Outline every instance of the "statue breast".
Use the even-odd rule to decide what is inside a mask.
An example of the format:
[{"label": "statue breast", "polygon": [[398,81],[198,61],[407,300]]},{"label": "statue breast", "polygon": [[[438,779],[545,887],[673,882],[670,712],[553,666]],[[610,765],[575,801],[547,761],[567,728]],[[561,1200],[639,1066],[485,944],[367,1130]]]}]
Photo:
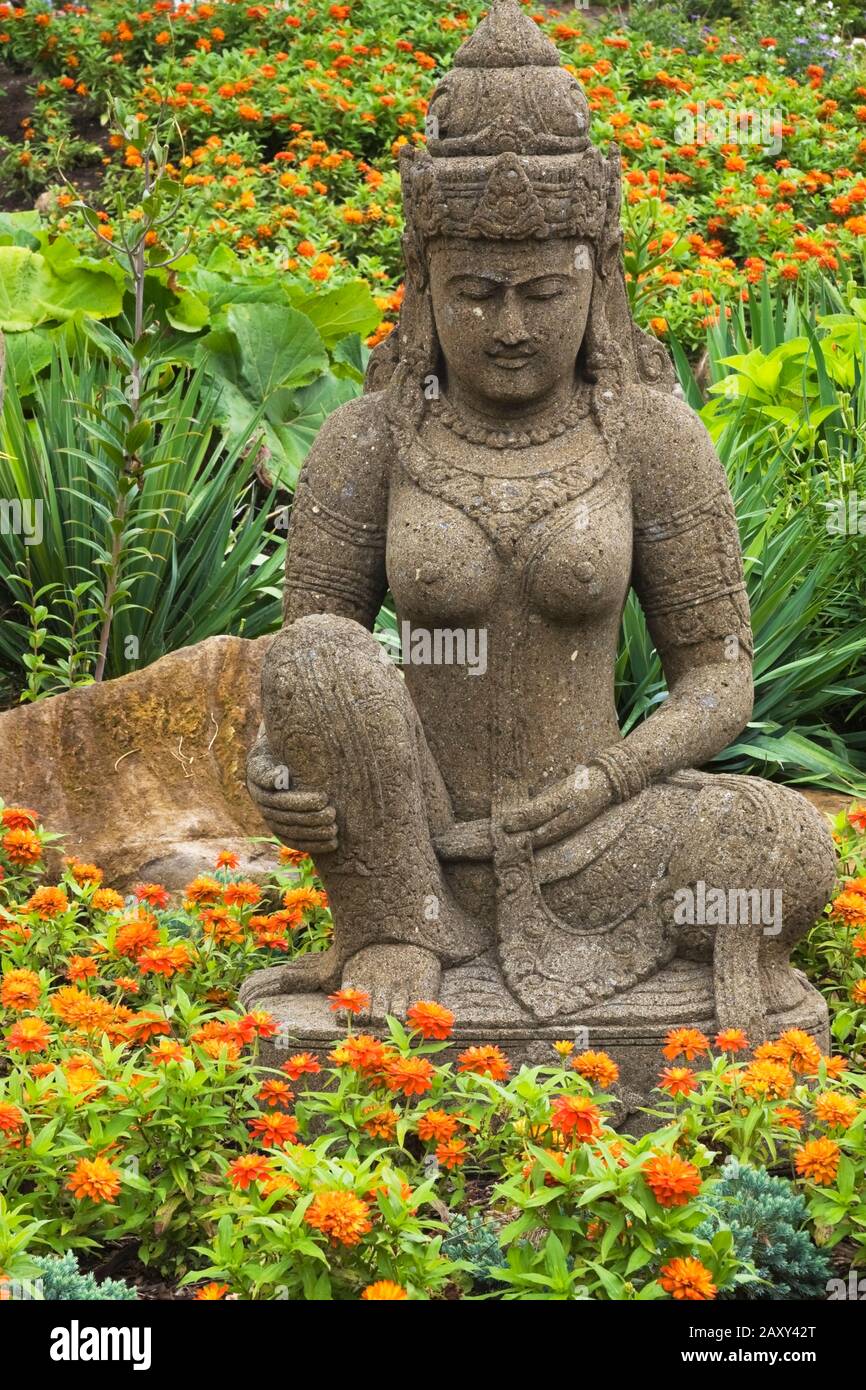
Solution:
[{"label": "statue breast", "polygon": [[564,500],[536,520],[538,496],[549,487],[549,477],[509,479],[471,475],[444,496],[406,476],[396,479],[391,490],[386,556],[387,578],[399,613],[418,622],[479,623],[503,602],[522,601],[531,609],[555,621],[576,625],[614,610],[618,616],[629,588],[632,558],[632,514],[629,487],[613,469],[580,496]]}]

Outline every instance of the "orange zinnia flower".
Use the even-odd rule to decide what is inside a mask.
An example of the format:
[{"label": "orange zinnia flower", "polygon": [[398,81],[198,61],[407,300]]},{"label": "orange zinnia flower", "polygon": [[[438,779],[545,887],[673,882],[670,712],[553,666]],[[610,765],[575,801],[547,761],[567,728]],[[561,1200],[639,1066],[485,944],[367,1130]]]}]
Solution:
[{"label": "orange zinnia flower", "polygon": [[234,1160],[228,1166],[227,1172],[231,1185],[238,1190],[247,1190],[254,1182],[258,1182],[267,1176],[271,1170],[269,1160],[262,1154],[245,1154]]},{"label": "orange zinnia flower", "polygon": [[298,913],[327,907],[327,895],[322,891],[307,887],[299,887],[285,891],[283,898],[283,905],[288,911]]},{"label": "orange zinnia flower", "polygon": [[99,888],[93,895],[90,904],[92,910],[108,912],[122,909],[124,905],[124,900],[121,894],[110,888]]},{"label": "orange zinnia flower", "polygon": [[367,992],[350,987],[344,987],[328,996],[332,1012],[344,1011],[354,1014],[358,1014],[369,1007],[371,1001],[370,996]]},{"label": "orange zinnia flower", "polygon": [[821,1058],[820,1048],[812,1035],[800,1029],[789,1029],[780,1036],[778,1043],[792,1072],[804,1075],[813,1075],[817,1073]]},{"label": "orange zinnia flower", "polygon": [[120,926],[114,940],[114,954],[131,959],[137,959],[143,951],[157,944],[159,936],[156,920],[149,913],[140,913]]},{"label": "orange zinnia flower", "polygon": [[150,972],[164,976],[169,979],[190,969],[193,964],[189,948],[184,941],[172,946],[166,945],[157,945],[142,951],[137,958],[137,965],[142,973]]},{"label": "orange zinnia flower", "polygon": [[0,1101],[0,1134],[14,1134],[24,1129],[25,1119],[23,1112],[14,1104]]},{"label": "orange zinnia flower", "polygon": [[780,1106],[775,1109],[774,1115],[775,1121],[781,1126],[799,1131],[803,1127],[804,1119],[802,1112],[792,1106]]},{"label": "orange zinnia flower", "polygon": [[298,1143],[299,1122],[296,1117],[280,1113],[264,1114],[247,1123],[252,1135],[266,1148],[272,1147],[283,1147]]},{"label": "orange zinnia flower", "polygon": [[247,1013],[239,1021],[237,1026],[241,1035],[248,1041],[252,1041],[254,1036],[265,1038],[273,1037],[278,1030],[278,1025],[272,1014],[265,1010],[258,1009]]},{"label": "orange zinnia flower", "polygon": [[328,1236],[333,1245],[341,1244],[348,1247],[358,1244],[363,1236],[373,1228],[368,1216],[369,1208],[367,1203],[345,1189],[324,1189],[317,1192],[305,1213],[304,1218],[308,1225]]},{"label": "orange zinnia flower", "polygon": [[39,817],[37,812],[27,808],[17,807],[5,807],[0,815],[0,822],[6,830],[35,829],[39,821]]},{"label": "orange zinnia flower", "polygon": [[571,1067],[582,1076],[602,1088],[606,1088],[616,1082],[619,1078],[619,1067],[611,1057],[604,1051],[586,1051],[571,1059]]},{"label": "orange zinnia flower", "polygon": [[309,858],[308,854],[288,847],[282,846],[279,853],[279,857],[282,862],[293,865],[297,865],[302,863]]},{"label": "orange zinnia flower", "polygon": [[848,886],[832,901],[832,908],[835,916],[839,917],[849,926],[860,927],[866,925],[866,895],[852,890]]},{"label": "orange zinnia flower", "polygon": [[220,1300],[224,1298],[229,1289],[228,1284],[221,1284],[214,1282],[210,1282],[196,1292],[195,1297],[195,1301],[203,1301]]},{"label": "orange zinnia flower", "polygon": [[701,1187],[701,1178],[698,1169],[692,1164],[672,1154],[654,1154],[643,1166],[643,1172],[647,1183],[660,1205],[669,1207],[685,1205],[690,1198],[698,1194]]},{"label": "orange zinnia flower", "polygon": [[241,881],[242,882],[231,883],[226,886],[223,896],[225,903],[230,906],[241,904],[254,906],[260,901],[262,894],[260,887],[253,882]]},{"label": "orange zinnia flower", "polygon": [[720,1051],[734,1053],[748,1049],[750,1043],[742,1029],[730,1028],[721,1031],[715,1036],[714,1045]]},{"label": "orange zinnia flower", "polygon": [[836,1055],[824,1057],[822,1059],[828,1079],[836,1080],[849,1069],[849,1064],[843,1056]]},{"label": "orange zinnia flower", "polygon": [[840,1146],[833,1140],[824,1137],[808,1141],[794,1153],[794,1161],[797,1172],[817,1185],[831,1185],[835,1180],[841,1155]]},{"label": "orange zinnia flower", "polygon": [[69,909],[69,903],[66,893],[57,887],[45,886],[36,890],[24,906],[24,911],[36,913],[41,919],[50,919]]},{"label": "orange zinnia flower", "polygon": [[282,1066],[281,1070],[292,1080],[298,1080],[303,1074],[315,1074],[321,1071],[320,1063],[314,1055],[308,1052],[293,1054]]},{"label": "orange zinnia flower", "polygon": [[52,1036],[44,1020],[34,1017],[27,1017],[14,1024],[6,1036],[6,1046],[11,1051],[19,1051],[23,1053],[44,1051],[47,1047]]},{"label": "orange zinnia flower", "polygon": [[718,1291],[712,1280],[711,1272],[698,1260],[691,1257],[675,1257],[661,1268],[659,1278],[662,1287],[677,1300],[712,1300]]},{"label": "orange zinnia flower", "polygon": [[859,1108],[855,1099],[840,1093],[824,1092],[815,1098],[815,1114],[819,1121],[831,1128],[847,1129],[857,1117]]},{"label": "orange zinnia flower", "polygon": [[589,1096],[580,1095],[561,1095],[552,1097],[551,1112],[551,1127],[565,1136],[573,1134],[581,1141],[597,1137],[601,1132],[602,1113]]},{"label": "orange zinnia flower", "polygon": [[73,982],[96,977],[98,973],[97,963],[92,958],[79,955],[72,955],[69,959],[67,967],[67,977]]},{"label": "orange zinnia flower", "polygon": [[127,1037],[142,1044],[150,1040],[154,1036],[171,1034],[171,1025],[165,1017],[154,1012],[145,1010],[133,1016],[126,1022],[125,1031]]},{"label": "orange zinnia flower", "polygon": [[384,1070],[384,1080],[388,1088],[393,1091],[402,1091],[405,1096],[421,1095],[431,1088],[435,1074],[434,1066],[426,1058],[396,1056],[387,1061]]},{"label": "orange zinnia flower", "polygon": [[3,837],[0,844],[11,860],[15,863],[26,865],[38,862],[42,855],[42,844],[37,834],[25,827],[8,831]]},{"label": "orange zinnia flower", "polygon": [[459,1126],[458,1119],[441,1110],[431,1108],[423,1113],[418,1119],[417,1130],[419,1136],[423,1141],[435,1140],[439,1142],[445,1141],[451,1138]]},{"label": "orange zinnia flower", "polygon": [[488,1076],[497,1081],[505,1081],[511,1066],[508,1059],[497,1045],[482,1045],[467,1049],[458,1056],[458,1071]]},{"label": "orange zinnia flower", "polygon": [[670,1060],[674,1060],[681,1056],[690,1061],[709,1052],[709,1040],[700,1030],[689,1028],[676,1028],[668,1031],[662,1051],[664,1056]]},{"label": "orange zinnia flower", "polygon": [[286,1083],[274,1078],[264,1082],[256,1097],[260,1103],[270,1108],[287,1108],[294,1098],[294,1093]]},{"label": "orange zinnia flower", "polygon": [[80,1159],[66,1186],[79,1201],[86,1197],[97,1203],[114,1201],[120,1189],[121,1181],[120,1174],[102,1156],[92,1160]]},{"label": "orange zinnia flower", "polygon": [[387,1280],[381,1280],[367,1286],[363,1291],[361,1295],[362,1300],[371,1301],[403,1301],[408,1300],[408,1293],[404,1287],[394,1282]]},{"label": "orange zinnia flower", "polygon": [[21,968],[8,970],[3,974],[0,986],[0,1002],[5,1007],[17,1012],[35,1008],[41,993],[41,985],[38,975],[30,969]]},{"label": "orange zinnia flower", "polygon": [[362,1127],[371,1137],[389,1141],[394,1137],[399,1116],[397,1111],[389,1108],[384,1110],[378,1110],[369,1114],[369,1118],[363,1121]]},{"label": "orange zinnia flower", "polygon": [[744,1093],[753,1099],[786,1099],[790,1094],[796,1082],[790,1068],[783,1063],[767,1059],[753,1062],[742,1074],[741,1082]]},{"label": "orange zinnia flower", "polygon": [[418,1001],[407,1011],[407,1021],[426,1039],[445,1040],[450,1036],[455,1020],[452,1011],[433,1001]]},{"label": "orange zinnia flower", "polygon": [[338,1045],[330,1055],[330,1059],[340,1065],[346,1065],[370,1078],[380,1078],[386,1063],[396,1056],[392,1048],[370,1035],[364,1034],[350,1035],[344,1042]]},{"label": "orange zinnia flower", "polygon": [[199,875],[184,890],[186,898],[193,903],[205,903],[218,901],[222,894],[223,886],[214,878],[207,875]]},{"label": "orange zinnia flower", "polygon": [[439,1143],[435,1151],[436,1159],[442,1167],[450,1170],[459,1167],[464,1163],[467,1156],[467,1145],[465,1140],[457,1138],[450,1138]]},{"label": "orange zinnia flower", "polygon": [[696,1089],[698,1084],[694,1073],[689,1067],[677,1067],[673,1068],[666,1068],[662,1071],[659,1082],[660,1089],[667,1090],[671,1096],[686,1096]]},{"label": "orange zinnia flower", "polygon": [[170,901],[170,896],[168,891],[164,886],[153,883],[143,883],[137,885],[134,890],[134,895],[139,902],[145,902],[153,907],[161,909],[167,907]]}]

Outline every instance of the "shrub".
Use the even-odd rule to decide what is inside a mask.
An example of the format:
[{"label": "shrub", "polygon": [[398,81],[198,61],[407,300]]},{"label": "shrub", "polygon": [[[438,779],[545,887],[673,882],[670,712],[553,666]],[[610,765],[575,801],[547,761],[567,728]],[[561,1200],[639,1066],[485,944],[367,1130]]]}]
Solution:
[{"label": "shrub", "polygon": [[61,1257],[49,1256],[38,1257],[35,1263],[38,1267],[37,1286],[44,1301],[135,1301],[138,1297],[137,1290],[123,1280],[107,1279],[98,1282],[92,1273],[82,1273],[79,1269],[77,1260],[71,1250]]},{"label": "shrub", "polygon": [[[737,1297],[775,1301],[820,1298],[825,1294],[831,1266],[827,1256],[817,1248],[807,1229],[808,1213],[804,1197],[786,1179],[770,1175],[765,1169],[748,1167],[729,1157],[707,1200],[714,1214],[699,1231],[707,1239],[721,1226],[728,1227],[733,1234],[737,1255],[744,1262],[754,1264],[757,1277],[754,1282],[745,1281],[738,1286]],[[722,1298],[734,1296],[723,1292]]]}]

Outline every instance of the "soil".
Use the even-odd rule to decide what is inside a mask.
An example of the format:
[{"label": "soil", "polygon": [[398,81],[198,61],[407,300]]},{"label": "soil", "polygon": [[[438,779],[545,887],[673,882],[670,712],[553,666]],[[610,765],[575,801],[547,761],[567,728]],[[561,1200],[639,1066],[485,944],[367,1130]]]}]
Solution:
[{"label": "soil", "polygon": [[[22,121],[34,111],[34,101],[30,93],[35,81],[33,74],[14,71],[0,63],[0,139],[13,143],[20,142]],[[58,182],[60,178],[48,178],[44,184],[36,184],[29,188],[18,186],[0,190],[0,212],[8,212],[30,210],[44,189]],[[82,109],[73,122],[73,129],[79,138],[94,144],[107,153],[109,132],[100,122],[96,110]],[[103,167],[97,162],[64,167],[64,174],[80,192],[91,192],[101,184]]]}]

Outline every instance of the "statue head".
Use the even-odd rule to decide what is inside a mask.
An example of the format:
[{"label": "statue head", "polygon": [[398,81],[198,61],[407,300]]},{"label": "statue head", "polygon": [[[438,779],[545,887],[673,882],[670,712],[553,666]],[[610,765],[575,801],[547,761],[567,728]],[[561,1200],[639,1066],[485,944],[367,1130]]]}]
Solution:
[{"label": "statue head", "polygon": [[638,331],[629,313],[621,259],[619,155],[603,153],[589,141],[589,108],[579,81],[561,65],[557,50],[515,0],[493,0],[489,13],[455,55],[453,68],[437,85],[428,107],[426,148],[406,147],[400,157],[405,213],[406,294],[401,320],[370,376],[375,389],[394,373],[395,385],[406,387],[442,370],[472,383],[476,393],[489,403],[531,404],[567,374],[605,388],[606,400],[621,393],[626,381],[641,378],[669,389],[673,377],[664,347]]}]

